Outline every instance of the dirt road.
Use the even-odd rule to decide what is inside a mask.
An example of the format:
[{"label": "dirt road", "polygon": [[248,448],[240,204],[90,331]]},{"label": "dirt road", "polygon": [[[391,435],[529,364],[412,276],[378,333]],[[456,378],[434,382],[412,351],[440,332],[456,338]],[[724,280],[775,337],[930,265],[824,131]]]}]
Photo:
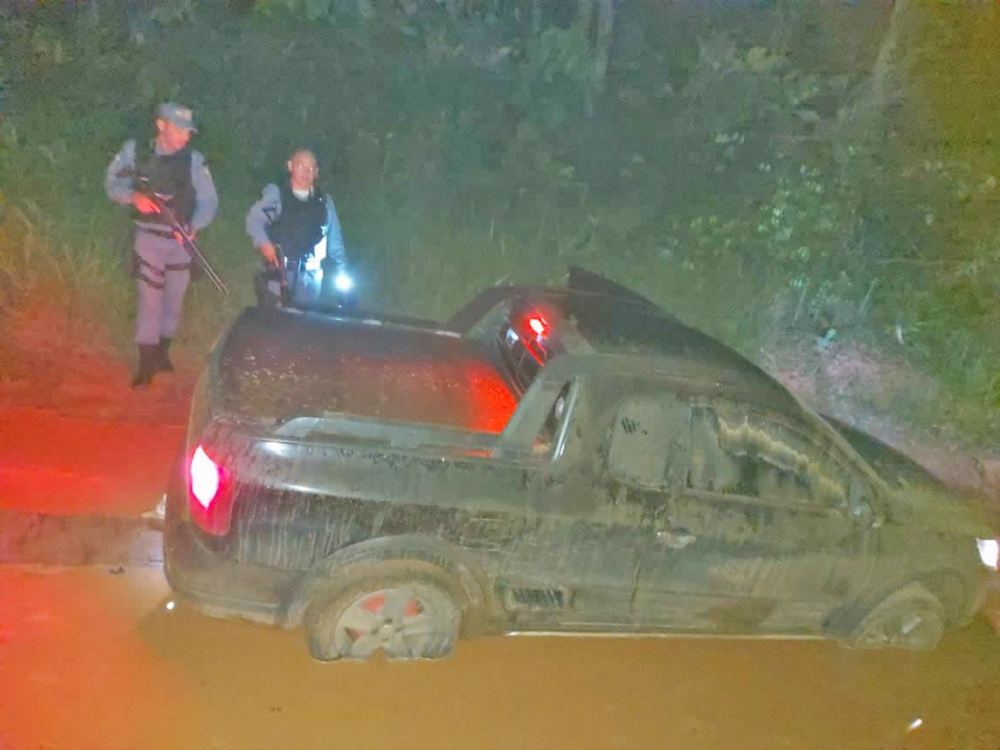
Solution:
[{"label": "dirt road", "polygon": [[213,620],[176,605],[158,568],[36,568],[0,566],[0,748],[15,750],[85,750],[387,748],[458,749],[559,748],[993,748],[1000,747],[1000,645],[985,619],[950,637],[939,651],[927,655],[849,652],[831,643],[670,639],[495,638],[461,644],[453,656],[441,662],[319,664],[308,659],[301,635],[244,623]]},{"label": "dirt road", "polygon": [[133,517],[155,506],[162,495],[173,459],[182,444],[186,412],[178,407],[175,423],[85,418],[61,414],[54,410],[17,407],[0,409],[0,508],[68,515],[92,513],[114,516]]}]

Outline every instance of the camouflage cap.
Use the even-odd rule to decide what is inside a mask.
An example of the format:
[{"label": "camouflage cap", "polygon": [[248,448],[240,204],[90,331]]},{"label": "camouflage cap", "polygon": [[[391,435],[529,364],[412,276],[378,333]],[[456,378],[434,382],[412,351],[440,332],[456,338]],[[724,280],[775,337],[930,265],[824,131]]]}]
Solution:
[{"label": "camouflage cap", "polygon": [[179,104],[172,102],[166,102],[160,104],[157,111],[157,118],[170,122],[182,129],[198,132],[195,126],[194,127],[192,110]]}]

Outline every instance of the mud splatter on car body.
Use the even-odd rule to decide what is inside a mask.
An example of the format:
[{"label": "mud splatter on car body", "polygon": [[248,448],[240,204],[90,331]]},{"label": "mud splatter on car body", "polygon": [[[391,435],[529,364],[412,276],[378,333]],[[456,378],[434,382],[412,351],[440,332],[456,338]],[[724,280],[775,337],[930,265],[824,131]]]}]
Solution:
[{"label": "mud splatter on car body", "polygon": [[[295,627],[320,591],[392,561],[415,561],[440,573],[461,610],[464,633],[562,630],[630,633],[667,630],[762,634],[848,634],[892,592],[918,581],[940,605],[948,624],[965,623],[982,601],[987,577],[974,540],[995,534],[937,486],[892,486],[832,427],[750,362],[631,292],[579,271],[566,289],[502,287],[487,290],[445,324],[318,311],[245,312],[215,349],[194,400],[187,444],[168,494],[165,555],[170,584],[208,613]],[[190,459],[198,449],[211,459],[212,493],[197,495]]]}]

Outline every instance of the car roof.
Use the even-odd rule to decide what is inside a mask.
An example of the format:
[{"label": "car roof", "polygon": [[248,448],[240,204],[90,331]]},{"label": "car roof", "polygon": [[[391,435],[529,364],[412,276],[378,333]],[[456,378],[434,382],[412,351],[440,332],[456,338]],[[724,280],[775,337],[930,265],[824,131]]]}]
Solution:
[{"label": "car roof", "polygon": [[781,409],[802,412],[802,405],[781,384],[755,364],[713,337],[688,325],[639,294],[610,280],[582,269],[575,268],[570,270],[568,287],[554,287],[519,285],[499,286],[487,289],[447,322],[448,327],[461,331],[501,302],[508,301],[515,307],[538,303],[555,310],[559,317],[570,320],[596,354],[609,356],[602,367],[622,367],[635,370],[655,368],[657,372],[692,381],[702,380],[714,382],[733,394]]}]

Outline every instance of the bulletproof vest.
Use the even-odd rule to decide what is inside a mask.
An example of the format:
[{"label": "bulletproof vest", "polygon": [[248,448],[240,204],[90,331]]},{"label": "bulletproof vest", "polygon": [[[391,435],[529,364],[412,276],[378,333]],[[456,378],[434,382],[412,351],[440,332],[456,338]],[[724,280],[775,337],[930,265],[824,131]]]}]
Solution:
[{"label": "bulletproof vest", "polygon": [[[192,151],[186,147],[170,155],[157,155],[153,149],[140,150],[137,145],[136,160],[136,172],[148,178],[150,190],[170,198],[168,202],[180,221],[189,225],[194,214],[196,197],[191,177]],[[132,217],[145,223],[159,223],[168,224],[167,220],[159,214],[141,214],[133,208]]]},{"label": "bulletproof vest", "polygon": [[327,222],[327,211],[325,195],[316,187],[306,200],[301,200],[294,195],[287,180],[280,187],[281,212],[277,219],[268,227],[267,232],[272,243],[281,247],[286,257],[296,259],[311,251],[321,239]]}]

